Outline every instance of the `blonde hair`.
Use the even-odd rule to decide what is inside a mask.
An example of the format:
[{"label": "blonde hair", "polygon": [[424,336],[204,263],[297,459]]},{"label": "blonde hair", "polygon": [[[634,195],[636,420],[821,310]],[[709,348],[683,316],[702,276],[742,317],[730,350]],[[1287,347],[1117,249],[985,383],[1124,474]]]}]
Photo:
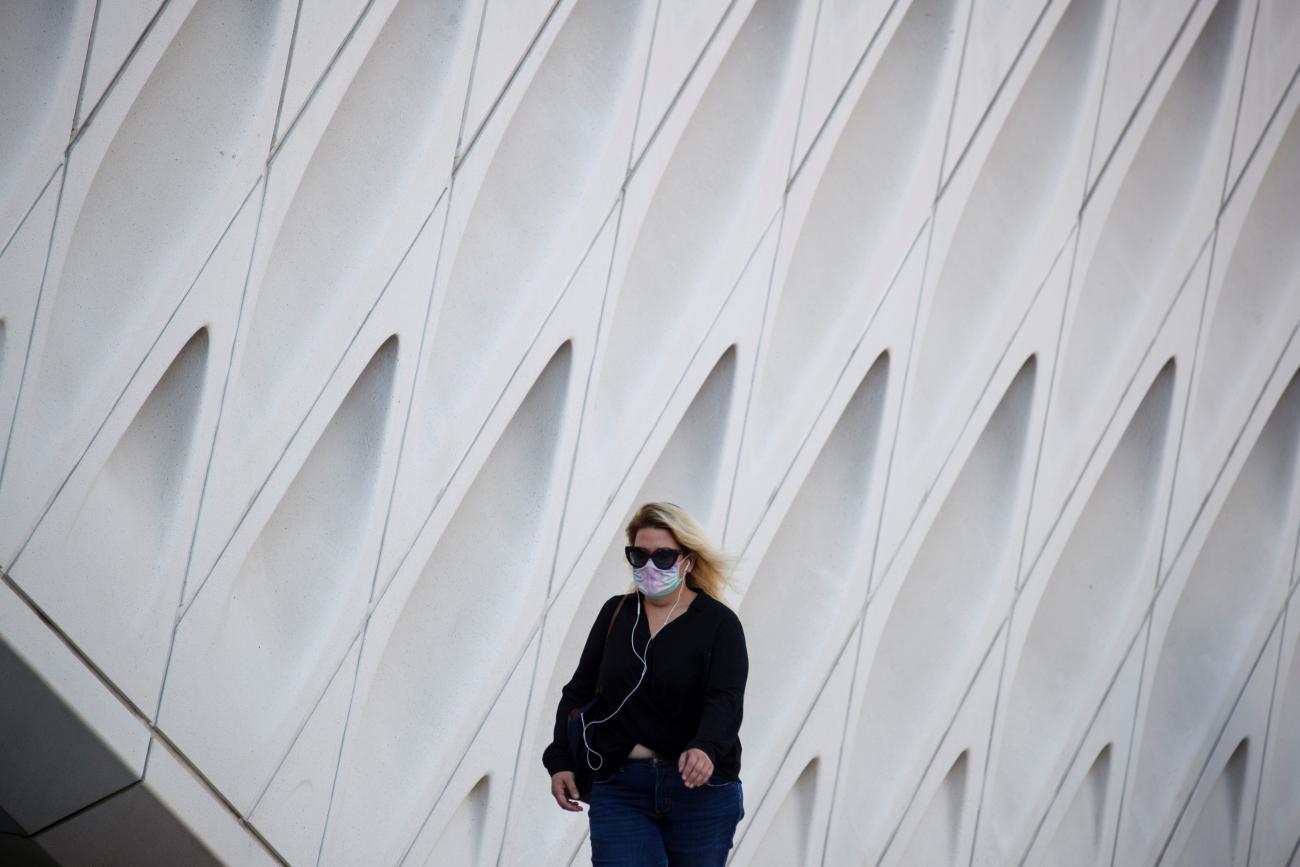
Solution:
[{"label": "blonde hair", "polygon": [[674,504],[666,502],[649,502],[640,506],[626,527],[628,545],[634,545],[636,533],[643,528],[655,528],[667,531],[679,546],[693,556],[693,565],[684,580],[687,586],[725,604],[725,589],[730,581],[728,572],[732,561],[710,541],[704,528],[685,510]]}]

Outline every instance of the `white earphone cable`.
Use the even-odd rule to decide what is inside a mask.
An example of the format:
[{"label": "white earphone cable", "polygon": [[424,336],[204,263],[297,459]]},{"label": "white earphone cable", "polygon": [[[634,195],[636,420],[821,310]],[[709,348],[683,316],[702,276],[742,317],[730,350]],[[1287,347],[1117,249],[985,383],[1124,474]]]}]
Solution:
[{"label": "white earphone cable", "polygon": [[[651,643],[658,633],[652,633],[648,639],[642,653],[637,652],[634,641],[635,632],[639,622],[642,602],[639,596],[634,624],[629,637],[630,646],[634,655],[642,664],[642,669],[637,682],[614,711],[602,719],[589,722],[583,721],[583,740],[586,753],[585,759],[590,770],[597,771],[603,766],[603,758],[600,753],[592,748],[587,737],[587,729],[591,726],[606,722],[617,714],[640,686],[648,670],[648,651]],[[679,602],[684,583],[679,587],[677,596],[659,632],[666,626]],[[590,758],[594,754],[600,764],[593,765]]]}]

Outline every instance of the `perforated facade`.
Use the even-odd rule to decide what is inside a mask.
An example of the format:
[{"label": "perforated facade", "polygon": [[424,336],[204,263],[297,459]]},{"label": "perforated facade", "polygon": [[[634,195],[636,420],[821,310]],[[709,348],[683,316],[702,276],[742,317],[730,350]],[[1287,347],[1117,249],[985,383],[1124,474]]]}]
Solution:
[{"label": "perforated facade", "polygon": [[0,857],[86,863],[109,852],[133,863],[509,865],[586,863],[586,816],[556,809],[540,759],[560,691],[600,603],[629,584],[618,531],[638,502],[665,498],[691,509],[738,559],[733,596],[751,652],[736,865],[1288,864],[1300,843],[1300,476],[1300,4],[1283,0],[55,0],[0,5],[0,780]]}]

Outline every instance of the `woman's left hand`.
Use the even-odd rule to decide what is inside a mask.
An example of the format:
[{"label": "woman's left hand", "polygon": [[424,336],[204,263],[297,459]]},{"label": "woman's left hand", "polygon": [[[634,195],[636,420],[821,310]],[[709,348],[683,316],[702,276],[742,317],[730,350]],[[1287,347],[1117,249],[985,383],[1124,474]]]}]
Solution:
[{"label": "woman's left hand", "polygon": [[679,759],[679,770],[687,788],[693,788],[704,784],[712,775],[714,765],[705,752],[697,748],[692,748],[682,753]]}]

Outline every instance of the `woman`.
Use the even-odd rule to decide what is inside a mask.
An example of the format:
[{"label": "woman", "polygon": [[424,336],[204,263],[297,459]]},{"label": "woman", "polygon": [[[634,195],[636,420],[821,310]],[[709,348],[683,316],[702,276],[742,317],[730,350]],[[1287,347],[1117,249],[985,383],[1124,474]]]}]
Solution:
[{"label": "woman", "polygon": [[[555,738],[542,757],[551,778],[551,794],[562,809],[581,812],[579,778],[590,777],[589,816],[593,865],[724,865],[743,814],[739,736],[748,664],[744,633],[737,615],[721,600],[726,580],[722,558],[693,517],[672,503],[645,503],[626,527],[628,557],[636,592],[608,599],[593,624],[574,675],[563,689],[556,716]],[[578,749],[570,748],[570,715]]]}]

